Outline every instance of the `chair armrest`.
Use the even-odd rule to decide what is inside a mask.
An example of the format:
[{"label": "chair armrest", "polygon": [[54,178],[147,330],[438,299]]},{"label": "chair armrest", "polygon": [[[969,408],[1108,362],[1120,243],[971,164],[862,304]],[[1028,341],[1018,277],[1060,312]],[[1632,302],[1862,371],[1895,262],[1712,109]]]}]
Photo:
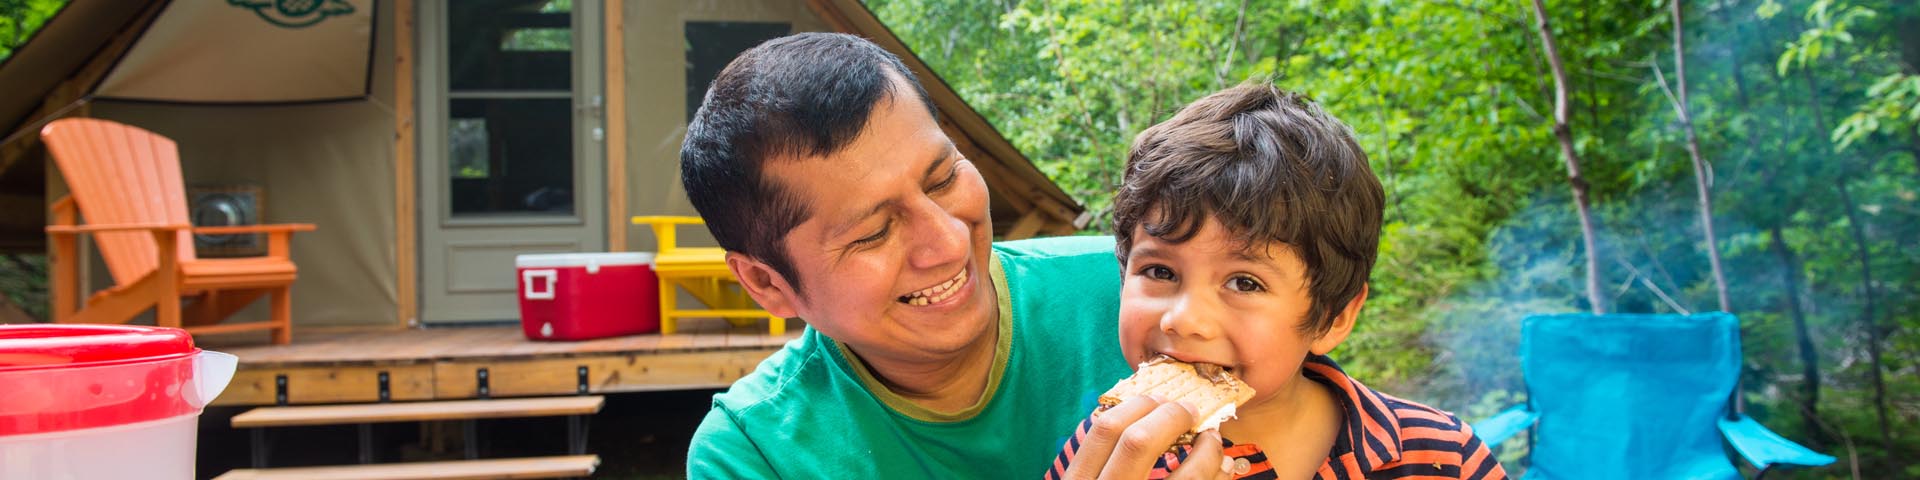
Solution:
[{"label": "chair armrest", "polygon": [[1484,420],[1469,423],[1475,434],[1481,438],[1488,448],[1493,448],[1503,441],[1532,426],[1540,414],[1530,410],[1524,403],[1510,408]]},{"label": "chair armrest", "polygon": [[53,225],[45,227],[46,232],[52,234],[72,234],[127,231],[173,231],[191,229],[191,225],[177,224],[89,224],[87,225]]},{"label": "chair armrest", "polygon": [[190,228],[193,233],[206,234],[237,234],[260,233],[301,232],[314,231],[317,227],[312,224],[269,224],[267,225],[207,226]]},{"label": "chair armrest", "polygon": [[1738,453],[1757,468],[1764,469],[1777,465],[1822,466],[1835,462],[1835,457],[1815,452],[1779,435],[1745,415],[1739,415],[1734,419],[1721,418],[1718,422],[1718,428]]},{"label": "chair armrest", "polygon": [[631,223],[635,225],[691,225],[704,224],[704,220],[700,217],[694,216],[635,216],[631,218]]},{"label": "chair armrest", "polygon": [[656,252],[665,253],[678,248],[675,228],[679,225],[704,225],[704,221],[701,217],[687,216],[636,216],[631,218],[631,223],[637,225],[649,225],[656,238]]}]

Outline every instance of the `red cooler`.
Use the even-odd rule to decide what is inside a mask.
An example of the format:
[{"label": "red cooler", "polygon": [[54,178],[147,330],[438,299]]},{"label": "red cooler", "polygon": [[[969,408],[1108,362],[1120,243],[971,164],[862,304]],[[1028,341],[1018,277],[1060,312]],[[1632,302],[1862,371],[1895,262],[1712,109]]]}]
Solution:
[{"label": "red cooler", "polygon": [[653,254],[644,252],[580,253],[520,255],[515,258],[521,318],[525,337],[535,340],[582,340],[657,331],[659,327],[658,282],[652,266]]}]

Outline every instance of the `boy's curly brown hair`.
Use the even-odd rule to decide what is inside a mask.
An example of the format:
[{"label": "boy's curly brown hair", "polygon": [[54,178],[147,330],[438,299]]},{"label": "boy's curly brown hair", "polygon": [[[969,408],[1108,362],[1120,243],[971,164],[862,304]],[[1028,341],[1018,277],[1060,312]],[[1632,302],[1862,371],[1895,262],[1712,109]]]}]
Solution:
[{"label": "boy's curly brown hair", "polygon": [[1384,204],[1383,189],[1349,128],[1303,95],[1282,91],[1268,83],[1249,83],[1211,94],[1183,108],[1173,118],[1144,130],[1132,143],[1121,187],[1114,200],[1113,214],[1119,260],[1124,267],[1137,230],[1167,242],[1180,243],[1192,238],[1208,218],[1216,218],[1245,249],[1267,241],[1288,244],[1305,264],[1311,306],[1302,330],[1314,336],[1326,332],[1347,302],[1363,291],[1376,258]]}]

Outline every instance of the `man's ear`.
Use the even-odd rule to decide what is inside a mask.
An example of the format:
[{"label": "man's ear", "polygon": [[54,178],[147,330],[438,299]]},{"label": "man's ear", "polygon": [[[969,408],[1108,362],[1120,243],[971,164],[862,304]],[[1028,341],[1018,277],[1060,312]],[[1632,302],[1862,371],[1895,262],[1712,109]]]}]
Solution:
[{"label": "man's ear", "polygon": [[783,318],[794,318],[798,316],[795,305],[799,302],[792,283],[769,265],[754,258],[737,252],[729,251],[725,255],[726,264],[750,297],[771,315]]},{"label": "man's ear", "polygon": [[1316,355],[1326,355],[1345,340],[1351,332],[1369,292],[1369,285],[1363,284],[1362,290],[1340,311],[1328,331],[1312,342],[1309,350]]}]

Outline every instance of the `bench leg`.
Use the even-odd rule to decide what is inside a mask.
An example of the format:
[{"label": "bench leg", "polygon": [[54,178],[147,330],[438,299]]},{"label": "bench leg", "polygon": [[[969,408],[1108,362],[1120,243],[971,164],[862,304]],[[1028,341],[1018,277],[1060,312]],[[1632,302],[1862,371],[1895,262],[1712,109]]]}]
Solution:
[{"label": "bench leg", "polygon": [[250,430],[251,442],[251,460],[252,468],[259,469],[266,468],[268,451],[266,432],[264,428],[254,428]]},{"label": "bench leg", "polygon": [[567,416],[568,421],[569,453],[573,455],[582,455],[586,453],[587,435],[587,425],[584,421],[583,417],[578,415]]},{"label": "bench leg", "polygon": [[373,464],[372,441],[372,425],[368,423],[363,423],[358,425],[359,448],[358,457],[360,464]]},{"label": "bench leg", "polygon": [[478,449],[477,420],[465,420],[463,423],[463,445],[465,458],[469,460],[473,460],[478,458]]}]

